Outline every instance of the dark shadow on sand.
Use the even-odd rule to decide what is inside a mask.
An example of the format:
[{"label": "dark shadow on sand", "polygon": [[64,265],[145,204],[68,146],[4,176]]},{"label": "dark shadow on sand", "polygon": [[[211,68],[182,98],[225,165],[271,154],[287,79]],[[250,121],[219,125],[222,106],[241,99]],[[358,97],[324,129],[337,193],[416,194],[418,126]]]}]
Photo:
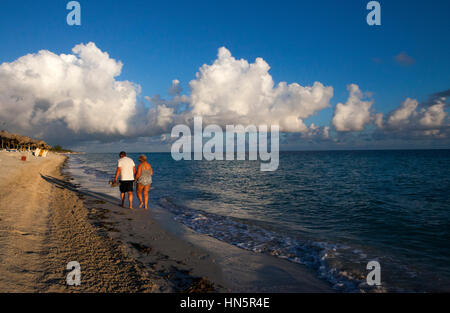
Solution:
[{"label": "dark shadow on sand", "polygon": [[50,176],[40,174],[43,179],[48,182],[54,185],[58,188],[66,189],[76,193],[83,196],[90,197],[96,200],[103,201],[117,206],[118,201],[120,200],[109,195],[101,193],[90,191],[84,190],[80,190],[80,186],[67,181]]}]

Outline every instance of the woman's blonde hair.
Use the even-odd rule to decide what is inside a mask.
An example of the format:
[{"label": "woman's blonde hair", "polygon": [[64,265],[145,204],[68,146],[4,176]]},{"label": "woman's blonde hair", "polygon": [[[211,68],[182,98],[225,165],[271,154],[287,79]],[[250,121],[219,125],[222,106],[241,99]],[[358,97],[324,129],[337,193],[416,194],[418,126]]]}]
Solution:
[{"label": "woman's blonde hair", "polygon": [[147,161],[147,157],[143,154],[139,156],[138,159],[139,160],[143,162]]}]

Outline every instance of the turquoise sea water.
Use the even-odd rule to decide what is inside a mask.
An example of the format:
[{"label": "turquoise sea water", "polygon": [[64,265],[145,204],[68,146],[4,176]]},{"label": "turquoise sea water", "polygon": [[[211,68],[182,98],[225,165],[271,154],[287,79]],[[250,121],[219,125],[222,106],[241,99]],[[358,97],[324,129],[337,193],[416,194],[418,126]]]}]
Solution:
[{"label": "turquoise sea water", "polygon": [[[155,172],[150,197],[151,203],[157,203],[174,214],[176,220],[196,231],[248,250],[271,255],[308,266],[338,291],[350,292],[369,291],[373,289],[365,284],[368,261],[375,260],[381,264],[381,291],[409,291],[413,292],[450,291],[450,150],[403,151],[338,151],[316,152],[281,152],[279,169],[274,172],[261,172],[259,161],[174,161],[169,153],[146,153]],[[117,162],[118,154],[82,154],[69,156],[68,170],[83,188],[118,196],[118,190],[109,187],[107,183],[113,176]],[[137,162],[138,153],[129,155]]]}]

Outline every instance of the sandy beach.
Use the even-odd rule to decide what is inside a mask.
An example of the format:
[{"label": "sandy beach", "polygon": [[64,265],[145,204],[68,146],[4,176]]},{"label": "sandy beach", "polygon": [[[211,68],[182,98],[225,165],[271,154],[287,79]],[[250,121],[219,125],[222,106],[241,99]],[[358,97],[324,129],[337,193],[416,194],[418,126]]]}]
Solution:
[{"label": "sandy beach", "polygon": [[[0,195],[0,292],[333,292],[329,286],[315,277],[309,270],[298,265],[266,255],[250,252],[227,244],[205,235],[200,235],[174,222],[170,214],[157,205],[153,205],[150,211],[125,209],[118,206],[115,198],[102,194],[80,190],[61,170],[66,159],[65,155],[51,154],[46,158],[27,157],[27,161],[20,161],[20,153],[0,152]],[[75,260],[81,264],[81,286],[68,286],[66,282],[66,264]]]}]

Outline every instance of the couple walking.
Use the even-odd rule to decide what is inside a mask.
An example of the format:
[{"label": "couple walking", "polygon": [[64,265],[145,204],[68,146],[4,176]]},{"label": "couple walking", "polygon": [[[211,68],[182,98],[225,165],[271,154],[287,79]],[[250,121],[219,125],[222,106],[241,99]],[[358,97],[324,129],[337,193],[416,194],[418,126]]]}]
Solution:
[{"label": "couple walking", "polygon": [[133,186],[136,181],[137,184],[136,192],[140,203],[139,207],[141,209],[143,205],[146,211],[148,208],[148,194],[152,181],[153,170],[151,166],[147,161],[147,157],[144,155],[140,155],[138,159],[140,162],[136,171],[134,160],[126,156],[126,152],[122,151],[119,155],[120,157],[116,171],[115,177],[113,183],[116,183],[120,174],[120,178],[121,206],[124,207],[125,199],[125,194],[128,193],[129,203],[129,208],[133,209],[132,203],[133,201]]}]

